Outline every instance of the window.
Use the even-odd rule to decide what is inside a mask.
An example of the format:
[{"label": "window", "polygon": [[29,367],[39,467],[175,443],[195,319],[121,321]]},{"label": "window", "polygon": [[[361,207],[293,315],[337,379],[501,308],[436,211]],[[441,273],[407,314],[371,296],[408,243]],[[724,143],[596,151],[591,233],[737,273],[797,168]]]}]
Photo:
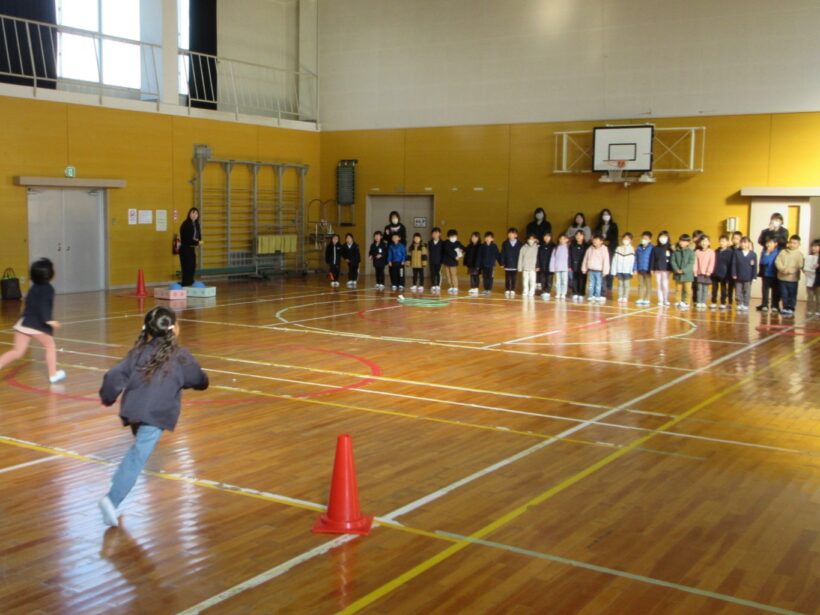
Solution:
[{"label": "window", "polygon": [[140,90],[141,85],[140,0],[56,0],[58,25],[74,28],[135,41],[134,44],[119,41],[105,40],[100,41],[94,37],[60,32],[59,40],[58,77],[66,79],[99,82],[101,69],[103,84]]},{"label": "window", "polygon": [[[181,50],[189,50],[190,46],[190,0],[178,0],[177,7],[178,31],[178,48]],[[178,90],[179,94],[188,95],[188,83],[186,67],[187,57],[179,53],[178,58]]]}]

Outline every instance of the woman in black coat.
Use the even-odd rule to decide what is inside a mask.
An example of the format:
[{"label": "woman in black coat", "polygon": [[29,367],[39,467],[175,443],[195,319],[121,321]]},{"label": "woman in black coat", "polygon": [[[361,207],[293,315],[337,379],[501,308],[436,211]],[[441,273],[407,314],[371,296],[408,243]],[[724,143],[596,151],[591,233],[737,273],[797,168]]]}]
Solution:
[{"label": "woman in black coat", "polygon": [[543,238],[546,233],[551,233],[552,229],[551,224],[547,219],[546,214],[543,208],[540,207],[534,210],[533,219],[527,224],[526,231],[527,236],[531,234],[534,234],[539,244],[543,242]]},{"label": "woman in black coat", "polygon": [[[610,259],[614,254],[615,249],[619,246],[619,231],[617,223],[613,219],[611,211],[605,208],[600,213],[598,222],[593,233],[603,235],[605,245],[609,248]],[[606,288],[609,292],[612,287],[612,275],[607,275],[605,279],[606,283]]]},{"label": "woman in black coat", "polygon": [[389,216],[389,223],[385,226],[384,233],[384,237],[388,244],[392,242],[392,236],[397,233],[400,237],[400,243],[406,246],[407,242],[407,233],[405,225],[401,221],[400,214],[396,211],[392,211]]},{"label": "woman in black coat", "polygon": [[202,243],[202,238],[199,220],[199,210],[196,208],[191,208],[184,222],[181,224],[179,232],[180,236],[180,249],[179,253],[182,276],[181,286],[190,286],[194,283],[194,279],[196,268],[196,247]]}]

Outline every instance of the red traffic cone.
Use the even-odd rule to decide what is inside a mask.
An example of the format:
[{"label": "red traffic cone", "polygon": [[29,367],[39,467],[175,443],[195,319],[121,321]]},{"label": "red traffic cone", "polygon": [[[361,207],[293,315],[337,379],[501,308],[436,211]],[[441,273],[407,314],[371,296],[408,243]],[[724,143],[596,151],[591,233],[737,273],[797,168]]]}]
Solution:
[{"label": "red traffic cone", "polygon": [[365,535],[369,534],[373,520],[372,516],[366,517],[361,514],[359,503],[358,492],[351,437],[346,434],[338,436],[329,501],[327,512],[322,514],[315,524],[312,531],[318,533],[353,534]]},{"label": "red traffic cone", "polygon": [[146,289],[143,269],[138,269],[137,283],[136,296],[141,297],[147,297],[148,295]]}]

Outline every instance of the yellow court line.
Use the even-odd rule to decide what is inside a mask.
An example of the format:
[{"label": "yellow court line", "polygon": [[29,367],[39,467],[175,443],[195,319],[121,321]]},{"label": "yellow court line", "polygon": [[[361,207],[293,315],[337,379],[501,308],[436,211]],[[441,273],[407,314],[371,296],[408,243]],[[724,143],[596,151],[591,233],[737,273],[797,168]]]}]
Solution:
[{"label": "yellow court line", "polygon": [[[790,359],[820,341],[818,337],[764,367],[742,380],[698,403],[665,424],[562,481],[471,534],[468,539],[481,539],[526,513],[532,508],[537,506],[611,464],[648,441],[753,380],[759,374],[775,367]],[[453,545],[417,565],[347,606],[339,612],[344,615],[355,613],[370,605],[468,547],[470,543],[460,542]]]}]

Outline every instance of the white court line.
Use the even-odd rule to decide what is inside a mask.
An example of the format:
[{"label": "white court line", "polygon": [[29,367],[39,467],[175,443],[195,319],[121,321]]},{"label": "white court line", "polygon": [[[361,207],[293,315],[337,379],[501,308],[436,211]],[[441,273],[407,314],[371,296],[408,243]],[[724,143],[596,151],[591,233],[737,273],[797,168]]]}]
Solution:
[{"label": "white court line", "polygon": [[[345,316],[356,315],[364,310],[358,310],[350,312],[337,313],[321,316],[297,320],[291,321],[285,319],[279,315],[290,308],[285,308],[276,313],[275,317],[281,322],[288,324],[298,324],[312,321],[321,320]],[[363,312],[367,313],[387,310],[391,310],[403,307],[401,304],[384,307],[367,309]],[[298,308],[307,307],[315,305],[327,305],[332,302],[304,304],[299,306],[293,306],[293,308]],[[280,323],[272,323],[264,326],[267,327],[276,326]],[[347,303],[345,302],[333,302],[336,303]]]},{"label": "white court line", "polygon": [[620,570],[555,555],[517,547],[493,541],[471,537],[439,530],[436,534],[456,540],[468,542],[533,558],[541,559],[574,567],[662,587],[734,604],[783,615],[800,615],[796,612],[725,594],[701,589],[694,587]]},{"label": "white court line", "polygon": [[60,456],[56,455],[40,458],[35,460],[0,469],[0,474],[7,473],[19,469],[39,464],[45,462],[60,458]]},{"label": "white court line", "polygon": [[[790,327],[761,339],[692,371],[681,375],[668,382],[658,386],[583,423],[565,430],[552,438],[543,441],[437,490],[387,514],[383,518],[392,521],[401,516],[441,498],[455,490],[514,462],[529,456],[592,424],[596,421],[600,420],[676,386],[702,373],[772,340],[794,329]],[[269,570],[243,583],[248,583],[256,579],[264,578],[264,582],[280,576],[292,568],[332,549],[329,542],[324,544],[329,548],[321,551],[315,548]],[[241,583],[184,611],[180,615],[193,615],[218,604],[250,588]],[[285,569],[281,569],[284,565],[295,560],[299,561]],[[257,583],[252,586],[257,586],[262,583]],[[224,595],[228,597],[218,598]]]}]

